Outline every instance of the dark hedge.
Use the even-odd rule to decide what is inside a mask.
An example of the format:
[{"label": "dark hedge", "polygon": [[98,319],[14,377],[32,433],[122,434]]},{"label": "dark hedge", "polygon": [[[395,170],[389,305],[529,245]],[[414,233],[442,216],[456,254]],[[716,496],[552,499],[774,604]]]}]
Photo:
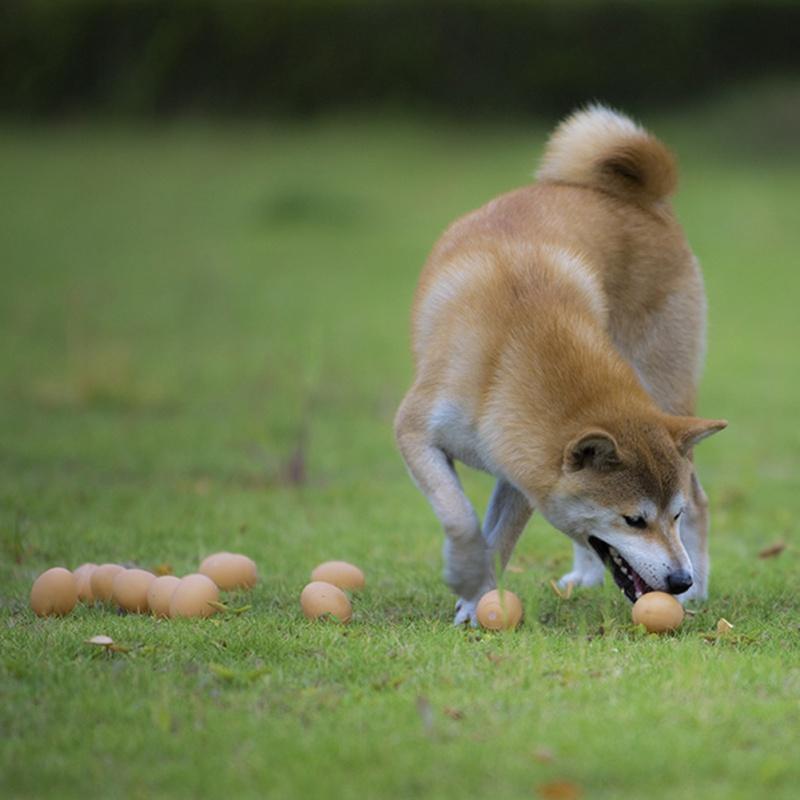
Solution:
[{"label": "dark hedge", "polygon": [[495,2],[350,2],[179,0],[2,0],[0,7],[0,112],[35,116],[87,112],[153,115],[189,111],[213,113],[312,113],[332,108],[390,106],[430,109],[461,115],[559,113],[588,98],[599,98],[633,108],[648,107],[696,97],[742,80],[787,73],[800,74],[800,3],[660,2],[617,3]]}]

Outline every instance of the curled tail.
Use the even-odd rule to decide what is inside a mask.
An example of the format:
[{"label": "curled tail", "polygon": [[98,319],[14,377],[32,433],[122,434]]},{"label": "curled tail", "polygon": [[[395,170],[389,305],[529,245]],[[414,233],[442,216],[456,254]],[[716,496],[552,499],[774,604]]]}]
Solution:
[{"label": "curled tail", "polygon": [[592,105],[569,116],[556,129],[549,139],[537,176],[539,180],[575,184],[605,191],[632,202],[648,204],[661,202],[674,192],[677,185],[677,168],[674,156],[659,140],[625,116],[602,106]]}]

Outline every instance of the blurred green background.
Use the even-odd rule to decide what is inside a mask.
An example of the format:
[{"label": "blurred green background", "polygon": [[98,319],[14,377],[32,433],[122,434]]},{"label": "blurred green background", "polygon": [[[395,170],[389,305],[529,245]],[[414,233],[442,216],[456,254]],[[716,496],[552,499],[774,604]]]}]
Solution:
[{"label": "blurred green background", "polygon": [[[794,798],[800,777],[797,514],[800,510],[798,195],[800,191],[800,7],[797,3],[729,2],[241,2],[126,0],[6,0],[0,7],[0,791],[2,797],[294,797],[591,798]],[[547,134],[562,113],[595,98],[631,111],[675,150],[682,166],[676,210],[704,267],[710,304],[709,353],[699,411],[731,420],[730,430],[698,447],[697,459],[713,508],[711,600],[672,637],[643,639],[629,624],[629,607],[613,586],[561,601],[547,585],[570,567],[570,543],[535,516],[515,555],[507,585],[524,600],[527,622],[512,637],[452,629],[453,600],[441,580],[441,531],[426,502],[407,477],[391,436],[392,416],[411,376],[407,321],[416,276],[435,238],[453,218],[530,179]],[[192,572],[203,555],[218,549],[242,550],[258,561],[262,580],[252,594],[232,599],[252,609],[203,622],[167,622],[82,606],[65,619],[35,619],[26,602],[32,580],[46,567],[106,560]],[[296,599],[313,565],[327,558],[347,558],[364,567],[369,583],[346,630],[305,622]],[[117,654],[94,653],[82,641],[103,632],[128,648]],[[481,511],[491,481],[465,470],[464,481]],[[720,615],[735,623],[731,639],[714,639]],[[772,544],[780,555],[758,558]]]}]

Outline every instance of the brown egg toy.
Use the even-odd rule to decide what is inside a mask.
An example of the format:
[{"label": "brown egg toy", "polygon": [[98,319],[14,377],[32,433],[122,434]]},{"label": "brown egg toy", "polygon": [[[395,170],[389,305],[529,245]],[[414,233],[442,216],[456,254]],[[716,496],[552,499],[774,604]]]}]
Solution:
[{"label": "brown egg toy", "polygon": [[632,619],[634,624],[642,624],[650,633],[661,633],[676,630],[681,624],[684,618],[684,608],[673,595],[662,592],[654,591],[643,594],[634,604],[632,610]]},{"label": "brown egg toy", "polygon": [[485,628],[492,630],[513,629],[518,625],[523,615],[523,610],[521,602],[515,594],[509,591],[503,591],[502,600],[498,590],[492,590],[481,597],[476,610],[479,623]]},{"label": "brown egg toy", "polygon": [[141,613],[149,610],[147,595],[150,584],[156,579],[154,574],[148,571],[140,569],[129,569],[118,572],[114,577],[112,583],[112,600],[123,610],[134,613]]},{"label": "brown egg toy", "polygon": [[85,563],[72,571],[77,583],[78,600],[88,604],[94,603],[94,595],[91,588],[91,575],[97,567],[95,563]]},{"label": "brown egg toy", "polygon": [[180,581],[178,577],[171,575],[164,575],[157,578],[150,583],[147,592],[147,600],[150,611],[157,616],[162,617],[169,617],[170,613],[170,605],[172,597]]},{"label": "brown egg toy", "polygon": [[115,575],[126,568],[116,564],[104,564],[95,568],[92,572],[90,578],[90,587],[96,602],[110,602],[112,599],[112,586]]},{"label": "brown egg toy", "polygon": [[343,590],[358,590],[365,587],[365,578],[363,572],[356,566],[344,561],[327,561],[317,566],[311,573],[311,580],[329,583]]},{"label": "brown egg toy", "polygon": [[229,590],[239,588],[250,588],[254,586],[258,579],[256,563],[246,555],[224,552],[219,552],[211,555],[204,559],[199,568],[198,572],[210,578],[221,590]]},{"label": "brown egg toy", "polygon": [[349,600],[343,591],[333,584],[321,581],[313,581],[304,588],[300,597],[300,602],[304,615],[311,620],[329,616],[342,623],[346,623],[350,621],[352,614],[352,608]]},{"label": "brown egg toy", "polygon": [[205,575],[195,573],[182,578],[175,588],[170,601],[169,617],[209,617],[217,611],[216,607],[210,604],[219,602],[219,588],[215,582]]},{"label": "brown egg toy", "polygon": [[77,582],[72,572],[59,566],[47,570],[36,579],[32,587],[30,595],[30,603],[33,610],[38,616],[48,616],[52,615],[63,616],[71,612],[78,600]]}]

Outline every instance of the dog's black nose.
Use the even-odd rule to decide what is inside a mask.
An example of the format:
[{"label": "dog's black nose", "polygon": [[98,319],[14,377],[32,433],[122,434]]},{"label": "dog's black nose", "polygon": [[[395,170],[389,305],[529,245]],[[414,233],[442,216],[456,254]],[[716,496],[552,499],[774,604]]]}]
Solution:
[{"label": "dog's black nose", "polygon": [[670,573],[667,577],[667,583],[669,592],[673,594],[681,594],[689,589],[693,583],[693,579],[690,573],[686,570],[681,569]]}]

